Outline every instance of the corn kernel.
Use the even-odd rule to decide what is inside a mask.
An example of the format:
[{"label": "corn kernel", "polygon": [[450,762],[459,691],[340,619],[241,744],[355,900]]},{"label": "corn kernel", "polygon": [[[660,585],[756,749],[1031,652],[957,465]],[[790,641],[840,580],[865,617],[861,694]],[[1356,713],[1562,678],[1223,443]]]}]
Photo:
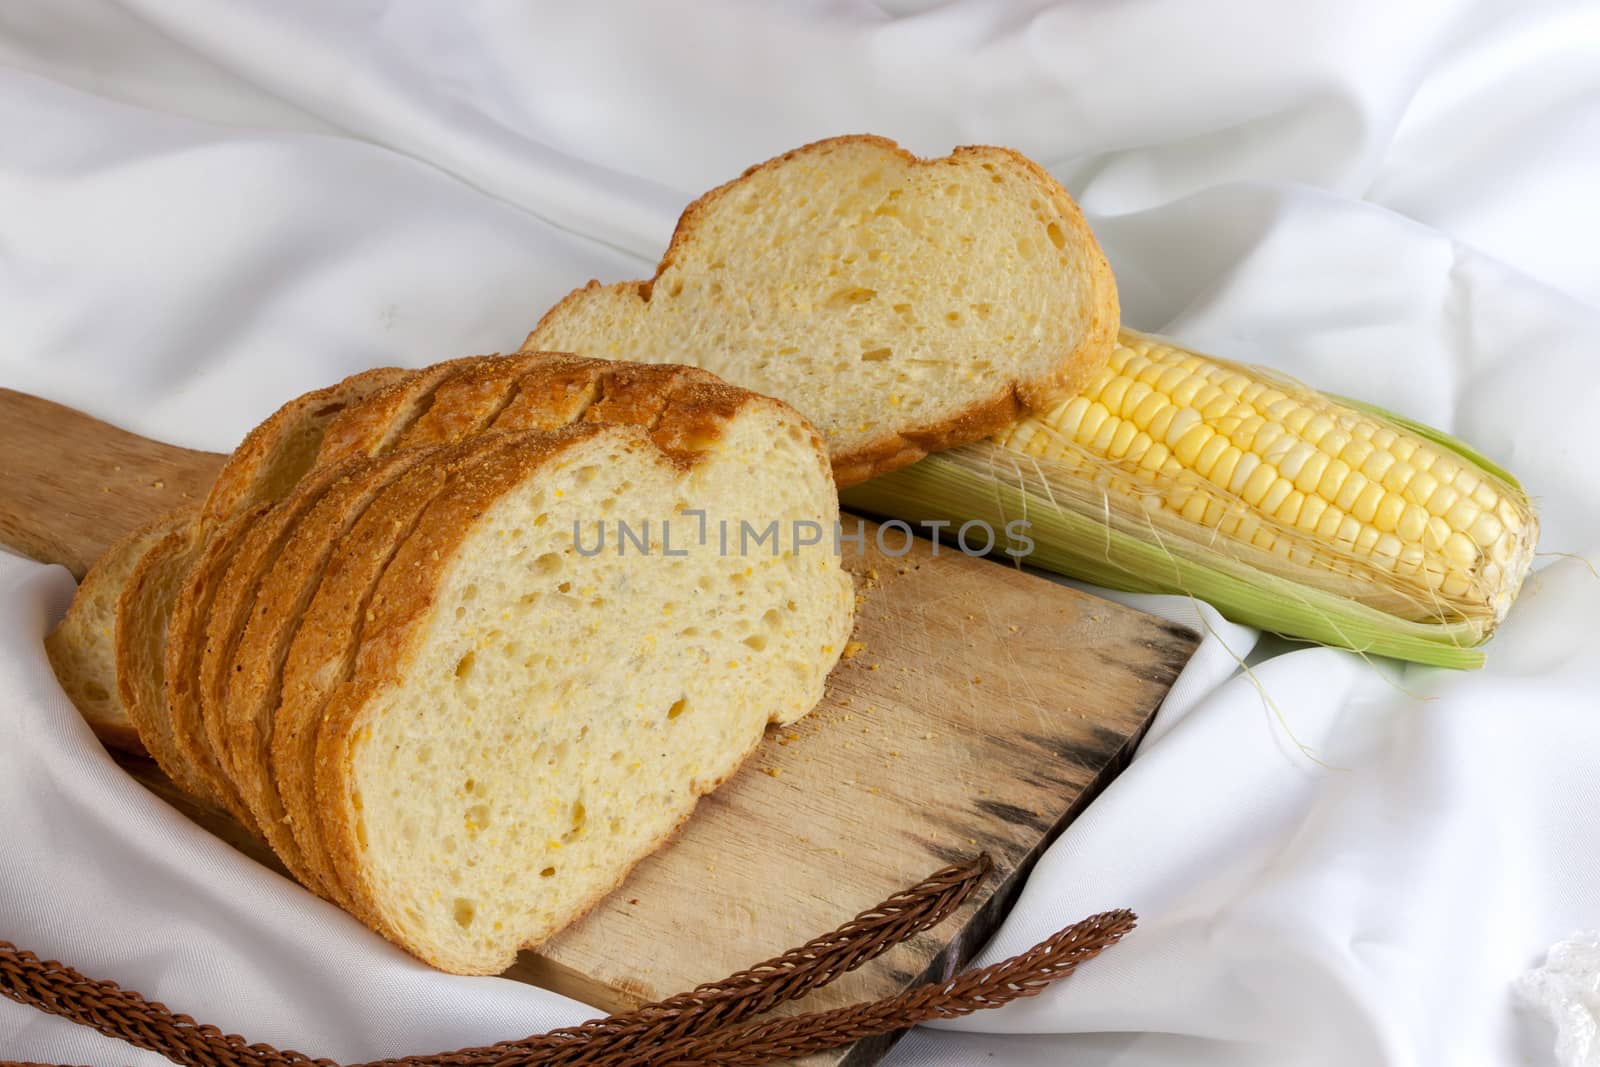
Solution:
[{"label": "corn kernel", "polygon": [[1227,485],[1228,490],[1236,495],[1242,495],[1245,485],[1259,467],[1261,462],[1259,457],[1253,452],[1241,452],[1239,460]]},{"label": "corn kernel", "polygon": [[1396,495],[1390,494],[1385,496],[1376,509],[1370,522],[1380,531],[1384,533],[1393,533],[1405,509],[1404,499]]},{"label": "corn kernel", "polygon": [[1377,508],[1387,494],[1381,485],[1373,481],[1367,485],[1357,498],[1350,509],[1350,513],[1359,521],[1365,523],[1370,523],[1374,518]]},{"label": "corn kernel", "polygon": [[1259,506],[1266,492],[1279,480],[1276,472],[1268,465],[1262,464],[1254,469],[1247,479],[1240,493],[1244,500],[1253,506]]},{"label": "corn kernel", "polygon": [[1198,474],[1209,479],[1218,459],[1224,451],[1231,447],[1227,439],[1224,435],[1213,432],[1211,437],[1206,441],[1197,454],[1193,467]]},{"label": "corn kernel", "polygon": [[1331,462],[1330,457],[1319,451],[1314,451],[1305,461],[1294,481],[1297,488],[1304,492],[1313,492],[1320,483],[1322,477]]}]

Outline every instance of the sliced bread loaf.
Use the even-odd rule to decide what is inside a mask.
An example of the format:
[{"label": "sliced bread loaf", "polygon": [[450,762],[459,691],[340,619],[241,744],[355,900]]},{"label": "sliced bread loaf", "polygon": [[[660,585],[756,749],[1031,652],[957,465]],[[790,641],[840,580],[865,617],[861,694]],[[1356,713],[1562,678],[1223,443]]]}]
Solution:
[{"label": "sliced bread loaf", "polygon": [[[689,815],[697,798],[731,775],[771,721],[790,721],[812,708],[848,634],[854,593],[830,545],[745,555],[699,541],[695,510],[758,528],[800,522],[831,530],[838,511],[826,454],[810,425],[775,401],[721,387],[715,411],[680,411],[665,431],[694,451],[663,449],[643,427],[588,425],[522,437],[433,499],[385,569],[368,606],[351,678],[333,691],[318,735],[315,788],[322,835],[358,915],[420,957],[450,971],[492,974],[591,906]],[[650,552],[580,552],[608,521],[656,531]],[[665,526],[675,553],[662,551]]]},{"label": "sliced bread loaf", "polygon": [[[370,598],[389,560],[422,509],[453,480],[504,443],[469,442],[431,464],[394,480],[335,548],[311,603],[297,616],[297,626],[283,669],[281,706],[268,716],[273,732],[270,765],[273,782],[294,839],[279,850],[293,871],[300,863],[305,883],[340,903],[346,900],[316,829],[311,778],[317,727],[330,691],[348,677]],[[695,369],[663,365],[631,365],[549,354],[533,362],[518,383],[516,395],[494,420],[497,431],[555,428],[575,419],[606,420],[656,428],[672,404],[685,413],[670,421],[681,423],[691,417],[705,433],[716,434],[718,420],[732,412],[728,404],[746,395]]]},{"label": "sliced bread loaf", "polygon": [[544,315],[523,346],[613,359],[698,364],[733,383],[792,403],[825,433],[841,487],[904,466],[926,453],[988,436],[1020,415],[1073,392],[1104,364],[1114,345],[1119,318],[1115,286],[1109,267],[1076,205],[1058,183],[1034,163],[1007,148],[965,147],[940,160],[920,160],[883,138],[857,136],[820,141],[763,164],[689,205],[652,280],[579,288]]},{"label": "sliced bread loaf", "polygon": [[181,508],[127,534],[109,547],[86,573],[64,618],[45,640],[45,647],[55,672],[65,692],[103,743],[140,756],[146,753],[119,692],[116,673],[117,604],[129,578],[142,557],[157,542],[194,522],[194,510]]}]

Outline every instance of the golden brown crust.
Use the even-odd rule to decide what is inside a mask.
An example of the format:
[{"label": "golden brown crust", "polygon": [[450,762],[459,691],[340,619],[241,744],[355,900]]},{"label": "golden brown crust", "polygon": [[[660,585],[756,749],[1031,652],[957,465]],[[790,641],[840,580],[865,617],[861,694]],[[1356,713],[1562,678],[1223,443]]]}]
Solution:
[{"label": "golden brown crust", "polygon": [[116,632],[116,656],[118,688],[132,724],[148,752],[174,784],[194,798],[210,803],[204,784],[177,751],[164,698],[164,647],[170,607],[181,580],[201,544],[193,527],[186,527],[164,536],[141,558],[119,599]]},{"label": "golden brown crust", "polygon": [[428,414],[438,387],[459,371],[480,362],[484,357],[474,356],[438,363],[410,373],[407,377],[373,393],[345,411],[326,429],[315,462],[317,466],[326,466],[354,456],[372,456],[388,451],[411,426]]},{"label": "golden brown crust", "polygon": [[437,385],[428,408],[392,444],[395,449],[427,447],[459,440],[493,422],[514,396],[519,379],[540,360],[540,354],[518,354],[483,356],[457,368]]},{"label": "golden brown crust", "polygon": [[652,279],[605,286],[594,280],[570,293],[544,314],[524,342],[524,350],[548,347],[545,329],[600,289],[629,291],[648,303],[655,283],[694,238],[702,217],[741,183],[766,170],[775,169],[799,157],[820,154],[844,145],[868,144],[892,153],[910,165],[935,166],[967,159],[992,161],[1033,182],[1058,210],[1079,243],[1090,252],[1090,298],[1085,335],[1075,349],[1062,353],[1055,372],[1045,378],[999,382],[986,392],[975,392],[970,406],[948,419],[906,429],[890,429],[864,444],[832,453],[836,483],[841,489],[910,464],[928,454],[990,436],[1031,409],[1046,407],[1076,392],[1105,364],[1115,346],[1120,314],[1114,277],[1078,206],[1056,180],[1034,162],[1011,149],[989,146],[963,146],[942,159],[921,159],[887,138],[871,135],[847,135],[814,142],[747,169],[739,177],[704,194],[684,210]]},{"label": "golden brown crust", "polygon": [[412,375],[402,368],[381,367],[351,375],[337,384],[292,399],[253,429],[233,452],[215,480],[201,512],[201,524],[208,528],[255,503],[277,499],[303,474],[324,433],[349,406]]},{"label": "golden brown crust", "polygon": [[205,734],[200,690],[201,662],[215,615],[213,611],[220,585],[244,538],[271,506],[260,502],[214,525],[189,569],[170,611],[164,657],[164,688],[176,751],[207,789],[209,795],[247,829],[256,832],[256,827]]},{"label": "golden brown crust", "polygon": [[495,431],[508,432],[534,429],[553,430],[581,419],[598,394],[601,376],[612,364],[608,361],[579,357],[561,353],[538,352],[526,354],[536,356],[536,361],[519,382],[516,392],[491,425]]},{"label": "golden brown crust", "polygon": [[279,706],[285,661],[290,644],[335,549],[383,488],[429,453],[421,450],[402,450],[379,459],[355,458],[330,469],[331,482],[312,506],[286,527],[288,535],[275,560],[264,570],[253,595],[255,606],[240,636],[227,677],[224,730],[230,741],[230,771],[242,800],[269,843],[293,874],[310,884],[270,772],[269,753],[274,714]]},{"label": "golden brown crust", "polygon": [[228,711],[228,686],[239,641],[252,616],[259,608],[254,595],[263,574],[281,551],[297,521],[318,501],[342,469],[336,465],[313,467],[294,490],[250,524],[228,563],[215,595],[199,663],[198,690],[202,733],[243,806],[234,774]]}]

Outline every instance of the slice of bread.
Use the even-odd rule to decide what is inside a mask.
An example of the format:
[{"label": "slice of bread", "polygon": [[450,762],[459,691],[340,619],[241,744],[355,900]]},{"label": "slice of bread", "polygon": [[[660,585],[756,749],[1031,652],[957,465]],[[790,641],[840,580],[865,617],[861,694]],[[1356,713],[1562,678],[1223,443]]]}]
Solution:
[{"label": "slice of bread", "polygon": [[785,400],[811,419],[827,438],[838,485],[847,486],[907,464],[930,452],[989,436],[1030,408],[1042,407],[1077,390],[1105,362],[1114,346],[1120,313],[1112,273],[1079,210],[1062,187],[1036,164],[1008,149],[966,146],[939,160],[920,160],[883,138],[858,136],[817,142],[760,165],[689,205],[652,280],[579,288],[544,315],[523,346],[612,359],[697,364],[740,386]]},{"label": "slice of bread", "polygon": [[177,749],[165,694],[165,648],[171,609],[192,565],[206,543],[197,524],[189,524],[165,535],[148,549],[135,565],[119,598],[115,631],[117,688],[131,721],[147,751],[172,782],[197,799],[212,800],[207,784]]},{"label": "slice of bread", "polygon": [[[722,387],[717,411],[665,413],[665,432],[695,451],[666,450],[642,427],[584,424],[550,434],[526,434],[433,500],[385,570],[369,605],[351,679],[334,690],[318,737],[315,787],[322,834],[359,916],[423,959],[458,973],[498,973],[521,947],[538,943],[591,906],[687,817],[697,799],[731,775],[771,721],[790,721],[812,708],[849,632],[852,586],[829,545],[771,554],[720,553],[715,536],[699,545],[693,508],[756,528],[805,522],[830,530],[838,512],[827,455],[813,429],[784,404]],[[575,549],[595,536],[597,520],[653,526],[655,551],[585,556]],[[685,557],[662,554],[663,523]]]},{"label": "slice of bread", "polygon": [[220,471],[201,511],[201,524],[210,527],[258,503],[275,501],[283,496],[309,468],[321,449],[324,436],[348,407],[381,390],[411,378],[416,372],[385,366],[356,374],[326,388],[308,393],[282,406],[247,435]]},{"label": "slice of bread", "polygon": [[147,754],[120,695],[116,674],[116,649],[117,605],[128,579],[144,554],[157,542],[194,522],[195,511],[181,508],[127,534],[109,547],[86,573],[64,618],[45,640],[46,653],[65,692],[103,743],[136,755]]},{"label": "slice of bread", "polygon": [[256,529],[272,505],[257,503],[215,524],[207,535],[177,593],[170,610],[164,652],[163,680],[165,699],[176,751],[206,788],[208,797],[225,809],[247,830],[260,833],[205,733],[199,665],[207,642],[218,628],[216,606],[220,588],[225,602],[229,591],[223,580],[240,547]]},{"label": "slice of bread", "polygon": [[387,566],[428,505],[452,484],[452,479],[513,442],[505,435],[489,435],[442,447],[428,463],[416,465],[386,485],[335,548],[311,600],[297,624],[281,675],[280,704],[272,716],[273,736],[269,763],[277,796],[294,840],[285,853],[302,869],[306,886],[348,909],[351,901],[322,839],[314,789],[314,762],[317,736],[329,696],[349,679],[359,642],[370,613],[373,594]]}]

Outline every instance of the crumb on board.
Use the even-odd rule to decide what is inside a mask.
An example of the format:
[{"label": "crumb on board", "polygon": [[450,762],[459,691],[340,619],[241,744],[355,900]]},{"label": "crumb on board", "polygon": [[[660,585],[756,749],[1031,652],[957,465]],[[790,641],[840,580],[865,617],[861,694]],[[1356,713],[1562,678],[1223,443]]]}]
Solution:
[{"label": "crumb on board", "polygon": [[842,658],[847,660],[852,659],[865,650],[867,646],[865,642],[852,640],[847,643],[842,653]]}]

